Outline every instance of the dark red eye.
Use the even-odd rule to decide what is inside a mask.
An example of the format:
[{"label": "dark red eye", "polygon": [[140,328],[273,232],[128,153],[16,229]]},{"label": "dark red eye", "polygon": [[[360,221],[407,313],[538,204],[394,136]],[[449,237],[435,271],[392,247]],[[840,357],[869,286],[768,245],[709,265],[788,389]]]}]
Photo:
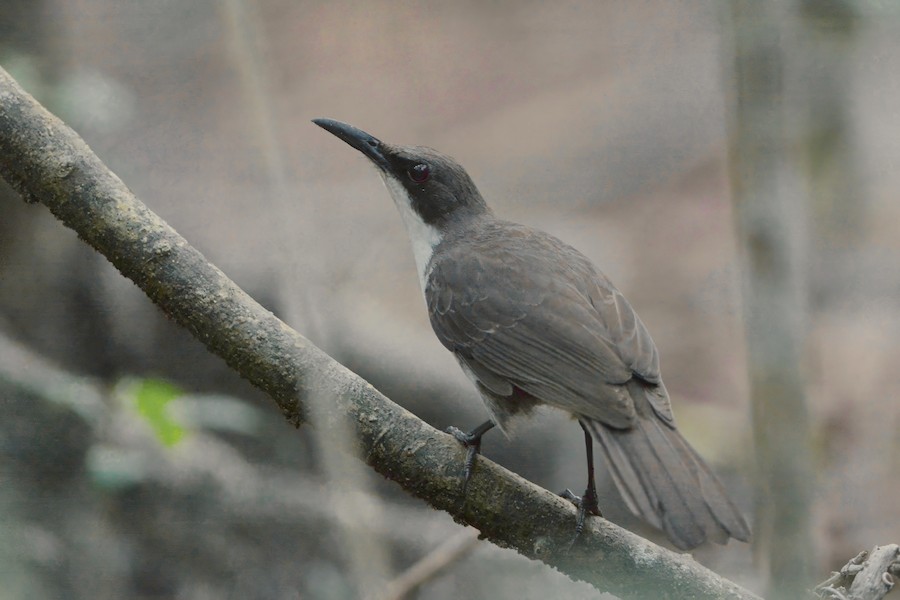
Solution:
[{"label": "dark red eye", "polygon": [[407,173],[412,182],[419,184],[423,183],[430,177],[430,168],[427,164],[419,163],[408,169]]}]

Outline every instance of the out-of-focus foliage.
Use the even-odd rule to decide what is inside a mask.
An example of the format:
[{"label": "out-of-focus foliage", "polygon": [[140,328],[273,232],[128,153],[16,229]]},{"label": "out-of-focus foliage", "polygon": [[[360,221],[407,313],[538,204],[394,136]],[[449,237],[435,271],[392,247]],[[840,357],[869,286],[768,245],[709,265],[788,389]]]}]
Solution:
[{"label": "out-of-focus foliage", "polygon": [[134,382],[125,393],[132,397],[138,413],[144,418],[151,427],[157,438],[164,446],[173,446],[182,440],[186,432],[185,428],[173,418],[169,409],[171,402],[185,394],[180,388],[166,381],[157,379],[145,379]]}]

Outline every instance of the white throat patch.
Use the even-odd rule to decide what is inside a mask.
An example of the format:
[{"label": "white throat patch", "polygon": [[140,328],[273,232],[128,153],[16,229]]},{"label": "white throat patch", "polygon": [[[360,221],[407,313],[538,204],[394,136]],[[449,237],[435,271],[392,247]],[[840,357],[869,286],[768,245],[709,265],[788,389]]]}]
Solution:
[{"label": "white throat patch", "polygon": [[411,205],[411,199],[407,191],[402,184],[389,175],[382,173],[382,178],[400,213],[410,239],[417,268],[421,288],[424,294],[427,275],[427,269],[435,247],[442,241],[441,233],[434,227],[425,223]]}]

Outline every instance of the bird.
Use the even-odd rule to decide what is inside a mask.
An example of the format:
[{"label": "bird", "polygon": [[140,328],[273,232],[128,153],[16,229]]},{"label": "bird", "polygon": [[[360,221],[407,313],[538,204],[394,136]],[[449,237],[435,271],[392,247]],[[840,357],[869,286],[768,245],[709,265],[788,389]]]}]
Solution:
[{"label": "bird", "polygon": [[582,497],[568,490],[560,494],[576,505],[575,543],[588,515],[601,516],[594,477],[593,444],[598,446],[623,501],[632,513],[664,533],[676,548],[688,551],[708,541],[724,544],[731,538],[749,542],[751,529],[715,474],[677,429],[668,392],[660,374],[659,353],[645,325],[625,297],[585,255],[548,233],[496,217],[464,168],[453,159],[429,147],[391,145],[351,125],[321,117],[312,121],[365,155],[377,169],[400,214],[408,234],[431,326],[441,344],[451,352],[480,395],[491,418],[468,433],[451,426],[447,431],[468,448],[464,473],[463,496],[480,450],[482,435],[496,427],[509,436],[520,418],[530,415],[537,406],[548,405],[569,413],[582,427],[587,457],[588,482]]}]

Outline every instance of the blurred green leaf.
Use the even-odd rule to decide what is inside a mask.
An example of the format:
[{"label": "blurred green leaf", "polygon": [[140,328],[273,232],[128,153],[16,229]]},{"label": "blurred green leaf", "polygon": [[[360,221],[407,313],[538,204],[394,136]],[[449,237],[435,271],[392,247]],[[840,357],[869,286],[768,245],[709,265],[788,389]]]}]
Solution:
[{"label": "blurred green leaf", "polygon": [[132,390],[138,412],[150,425],[161,444],[168,447],[174,446],[183,438],[186,432],[185,428],[173,419],[168,410],[170,402],[184,395],[183,390],[166,381],[157,379],[144,379],[137,382]]}]

